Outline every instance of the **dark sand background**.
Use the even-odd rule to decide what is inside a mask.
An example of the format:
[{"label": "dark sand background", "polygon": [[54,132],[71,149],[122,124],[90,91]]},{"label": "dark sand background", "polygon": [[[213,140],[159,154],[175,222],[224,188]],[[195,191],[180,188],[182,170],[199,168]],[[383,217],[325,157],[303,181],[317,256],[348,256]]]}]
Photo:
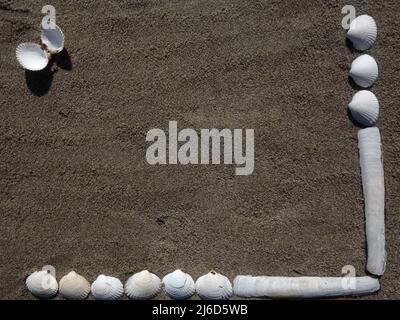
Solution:
[{"label": "dark sand background", "polygon": [[[45,264],[55,265],[59,277],[74,269],[92,281],[101,273],[117,276],[124,281],[133,273],[146,268],[161,276],[180,267],[196,278],[212,269],[227,275],[232,281],[237,274],[298,276],[303,275],[340,276],[343,265],[354,265],[359,276],[365,274],[365,245],[364,218],[357,149],[357,129],[348,118],[346,107],[356,89],[348,83],[348,67],[357,55],[346,46],[341,11],[343,4],[355,4],[359,14],[368,13],[375,17],[379,26],[379,40],[369,53],[376,57],[381,71],[379,82],[373,88],[381,103],[380,128],[384,143],[387,198],[386,209],[388,262],[380,293],[367,298],[400,298],[399,232],[400,228],[399,147],[399,99],[400,41],[399,1],[244,1],[240,0],[168,1],[50,1],[57,8],[57,22],[64,30],[72,69],[65,54],[53,76],[39,82],[20,69],[14,56],[17,43],[39,40],[40,9],[47,1],[8,1],[0,0],[0,148],[0,299],[32,299],[24,286],[24,277]],[[154,127],[167,129],[168,120],[177,120],[179,128],[255,128],[255,174],[245,177],[235,176],[233,166],[149,166],[145,159],[147,131]]]}]

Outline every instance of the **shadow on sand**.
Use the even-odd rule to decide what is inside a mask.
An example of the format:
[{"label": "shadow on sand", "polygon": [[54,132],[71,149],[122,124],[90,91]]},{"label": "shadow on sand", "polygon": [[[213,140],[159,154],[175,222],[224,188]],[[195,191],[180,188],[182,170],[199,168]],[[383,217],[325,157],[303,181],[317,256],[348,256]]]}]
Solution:
[{"label": "shadow on sand", "polygon": [[49,91],[51,87],[53,80],[54,75],[58,70],[57,68],[53,68],[54,64],[59,68],[68,71],[72,71],[72,63],[68,51],[65,49],[55,56],[50,61],[46,68],[40,71],[33,71],[25,70],[25,77],[27,86],[32,93],[36,96],[42,96],[46,95]]}]

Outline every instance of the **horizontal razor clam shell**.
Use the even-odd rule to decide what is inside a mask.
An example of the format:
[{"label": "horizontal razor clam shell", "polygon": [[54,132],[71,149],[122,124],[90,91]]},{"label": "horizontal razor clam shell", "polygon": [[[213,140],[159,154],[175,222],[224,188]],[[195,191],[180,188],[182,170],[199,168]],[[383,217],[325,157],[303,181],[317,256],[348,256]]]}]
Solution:
[{"label": "horizontal razor clam shell", "polygon": [[384,215],[385,203],[384,172],[382,160],[381,139],[380,133],[378,128],[367,128],[359,131],[358,136],[358,143],[360,158],[360,163],[365,209],[367,248],[367,271],[372,274],[380,276],[384,274],[386,263],[385,238],[385,219]]},{"label": "horizontal razor clam shell", "polygon": [[237,276],[234,280],[233,284],[234,288],[234,294],[238,296],[252,298],[259,297],[282,298],[317,298],[362,295],[369,294],[377,291],[381,288],[378,279],[367,276],[363,277],[278,277],[260,276],[256,277],[250,276]]}]

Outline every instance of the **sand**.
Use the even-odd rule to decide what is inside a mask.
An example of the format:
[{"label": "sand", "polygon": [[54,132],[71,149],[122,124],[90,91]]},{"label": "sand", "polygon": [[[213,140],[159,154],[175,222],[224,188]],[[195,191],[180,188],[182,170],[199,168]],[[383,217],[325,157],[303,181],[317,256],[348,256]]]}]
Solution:
[{"label": "sand", "polygon": [[[38,41],[41,6],[33,1],[0,1],[0,148],[0,299],[32,299],[24,286],[24,277],[45,264],[55,265],[59,277],[73,269],[92,281],[101,273],[117,276],[124,281],[133,273],[146,268],[161,276],[180,267],[195,278],[213,269],[233,279],[237,274],[297,276],[303,275],[340,276],[343,265],[353,265],[358,275],[365,275],[366,252],[363,205],[357,147],[357,128],[349,119],[346,106],[357,89],[348,82],[349,65],[358,54],[346,45],[340,8],[350,1],[244,1],[240,0],[168,1],[63,1],[51,1],[57,10],[57,23],[65,30],[67,51],[46,72],[38,74],[24,73],[15,60],[15,49],[19,42]],[[400,195],[399,170],[399,42],[398,0],[385,1],[351,1],[361,13],[370,13],[379,23],[379,39],[370,53],[378,60],[381,72],[379,81],[373,89],[381,103],[380,128],[384,145],[384,162],[387,194],[386,209],[388,263],[380,292],[368,299],[400,299],[399,216]],[[236,176],[231,165],[151,166],[146,161],[146,133],[153,128],[167,129],[169,120],[177,120],[179,128],[251,128],[255,130],[255,172],[249,176]]]}]

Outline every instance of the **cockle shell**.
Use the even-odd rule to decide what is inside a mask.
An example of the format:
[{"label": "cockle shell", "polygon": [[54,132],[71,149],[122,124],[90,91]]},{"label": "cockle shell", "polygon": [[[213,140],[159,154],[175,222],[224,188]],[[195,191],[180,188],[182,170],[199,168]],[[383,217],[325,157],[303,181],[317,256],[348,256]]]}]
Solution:
[{"label": "cockle shell", "polygon": [[162,282],[164,285],[164,289],[167,295],[176,300],[181,300],[190,298],[195,292],[195,285],[193,279],[190,275],[185,273],[179,269],[173,272],[168,274],[163,278]]},{"label": "cockle shell", "polygon": [[232,286],[228,278],[214,271],[212,271],[207,274],[198,278],[195,284],[196,290],[199,295],[202,299],[209,300],[224,300],[228,299],[232,294]]},{"label": "cockle shell", "polygon": [[90,283],[82,276],[71,270],[68,274],[61,278],[59,285],[59,290],[61,295],[67,299],[74,300],[82,300],[86,298],[90,293],[91,289]]},{"label": "cockle shell", "polygon": [[367,271],[372,274],[379,276],[384,274],[386,263],[385,236],[385,194],[384,173],[382,155],[381,136],[378,128],[367,128],[358,131],[358,145],[360,157],[361,174],[365,209],[366,236],[367,242]]},{"label": "cockle shell", "polygon": [[16,56],[18,61],[23,68],[28,70],[35,71],[39,71],[44,69],[48,65],[49,59],[47,54],[38,44],[32,43],[23,43],[17,46],[16,52]]},{"label": "cockle shell", "polygon": [[377,26],[375,20],[371,16],[365,15],[361,15],[355,19],[351,22],[349,30],[347,33],[347,37],[352,43],[354,48],[361,51],[366,50],[372,47],[377,37]]},{"label": "cockle shell", "polygon": [[367,276],[363,277],[280,277],[260,276],[256,277],[250,276],[241,276],[234,278],[234,294],[241,297],[254,298],[268,297],[271,298],[319,298],[369,294],[378,291],[380,288],[379,280],[375,278]]},{"label": "cockle shell", "polygon": [[64,35],[60,27],[58,27],[55,23],[51,22],[47,24],[45,29],[43,25],[42,24],[41,31],[41,40],[42,42],[46,47],[49,52],[54,54],[62,51],[64,47]]},{"label": "cockle shell", "polygon": [[50,298],[56,295],[58,290],[58,284],[56,278],[51,274],[49,270],[43,270],[39,271],[36,271],[26,278],[26,285],[29,291],[35,296],[39,298]]},{"label": "cockle shell", "polygon": [[117,300],[122,296],[123,292],[123,285],[120,280],[114,277],[103,275],[99,275],[96,280],[92,283],[91,288],[91,292],[95,299],[100,300]]},{"label": "cockle shell", "polygon": [[370,87],[374,84],[378,77],[378,66],[374,58],[369,55],[364,54],[354,60],[351,66],[350,75],[356,84],[364,88]]},{"label": "cockle shell", "polygon": [[378,119],[379,113],[379,103],[377,98],[371,91],[365,90],[361,90],[354,95],[348,107],[354,120],[360,124],[367,127],[374,125]]},{"label": "cockle shell", "polygon": [[125,292],[127,296],[131,299],[142,300],[147,300],[152,298],[157,295],[160,291],[161,287],[161,282],[160,278],[156,275],[152,273],[147,270],[144,270],[133,275],[128,279],[125,285]]}]

